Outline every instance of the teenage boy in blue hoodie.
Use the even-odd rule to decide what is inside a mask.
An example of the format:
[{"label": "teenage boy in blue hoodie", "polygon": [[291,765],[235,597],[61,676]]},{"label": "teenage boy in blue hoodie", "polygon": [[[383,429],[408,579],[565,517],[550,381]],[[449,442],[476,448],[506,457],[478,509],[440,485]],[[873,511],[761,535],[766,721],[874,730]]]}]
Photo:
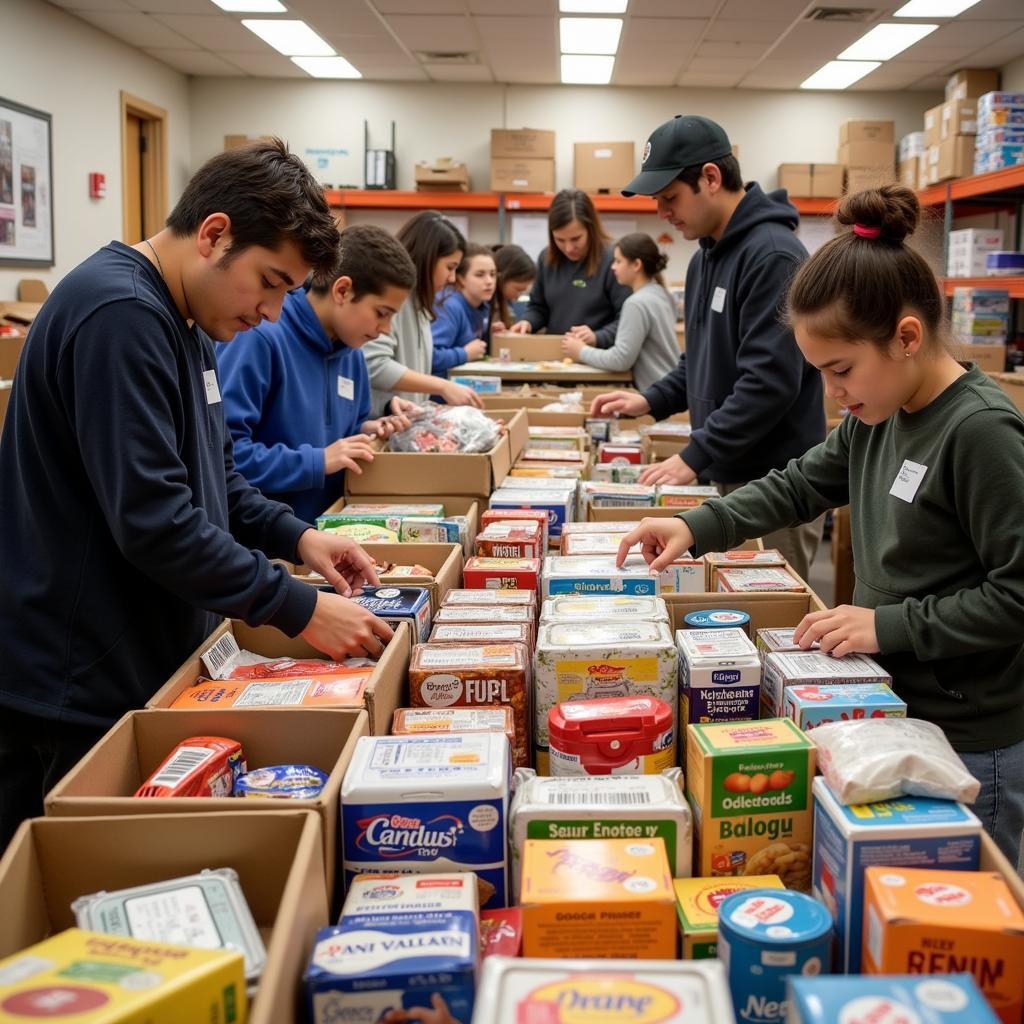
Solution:
[{"label": "teenage boy in blue hoodie", "polygon": [[267,496],[291,506],[298,517],[312,521],[343,494],[344,470],[361,474],[360,461],[373,461],[372,440],[408,427],[418,407],[401,397],[392,399],[389,416],[370,419],[371,391],[362,346],[391,329],[391,322],[415,283],[415,268],[403,245],[381,228],[360,224],[341,232],[336,264],[329,273],[315,276],[310,285],[287,294],[280,320],[253,328],[244,338],[218,347],[217,355],[226,419],[233,441],[235,464],[244,477]]},{"label": "teenage boy in blue hoodie", "polygon": [[[765,193],[756,182],[745,186],[727,134],[717,123],[699,116],[679,115],[653,131],[644,149],[641,172],[622,192],[655,197],[659,215],[700,247],[690,260],[686,278],[686,350],[675,369],[643,392],[615,391],[594,399],[591,415],[652,415],[657,419],[689,410],[692,430],[688,445],[681,453],[646,469],[640,480],[645,483],[687,484],[699,480],[715,483],[724,494],[787,464],[824,439],[825,429],[821,375],[802,356],[791,329],[781,319],[781,308],[790,280],[808,254],[795,234],[799,217],[783,191]],[[780,549],[804,578],[821,538],[821,520],[774,533],[765,539],[766,546]]]}]

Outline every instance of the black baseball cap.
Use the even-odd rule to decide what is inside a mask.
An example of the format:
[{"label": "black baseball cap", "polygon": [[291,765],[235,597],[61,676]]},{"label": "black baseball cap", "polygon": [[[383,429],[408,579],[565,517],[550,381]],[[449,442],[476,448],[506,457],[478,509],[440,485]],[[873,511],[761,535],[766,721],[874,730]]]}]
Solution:
[{"label": "black baseball cap", "polygon": [[715,122],[702,116],[678,114],[671,120],[661,125],[649,137],[642,153],[641,172],[621,191],[624,196],[653,195],[665,188],[687,167],[702,165],[732,154],[732,146],[724,129]]}]

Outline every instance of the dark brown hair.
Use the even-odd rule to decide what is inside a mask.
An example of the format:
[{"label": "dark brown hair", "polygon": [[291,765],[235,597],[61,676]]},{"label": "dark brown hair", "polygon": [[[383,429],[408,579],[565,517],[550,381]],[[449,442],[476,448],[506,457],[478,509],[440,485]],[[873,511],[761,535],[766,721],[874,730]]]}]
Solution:
[{"label": "dark brown hair", "polygon": [[249,247],[258,246],[273,250],[288,242],[295,244],[305,262],[316,272],[326,272],[335,260],[338,241],[338,231],[320,186],[299,157],[289,152],[284,142],[275,138],[226,151],[208,160],[192,177],[165,223],[177,237],[185,237],[196,232],[207,217],[217,212],[229,216],[232,245],[221,261],[228,262]]},{"label": "dark brown hair", "polygon": [[635,232],[622,237],[615,244],[625,259],[630,261],[641,260],[643,274],[665,288],[665,282],[662,274],[668,263],[668,256],[660,251],[656,243],[649,235],[639,232]]},{"label": "dark brown hair", "polygon": [[548,264],[556,265],[565,258],[555,241],[553,232],[566,226],[575,220],[586,228],[588,235],[585,269],[588,276],[593,276],[599,269],[605,246],[610,240],[604,230],[592,198],[582,191],[565,189],[557,193],[552,201],[548,214],[549,242],[545,257]]},{"label": "dark brown hair", "polygon": [[522,247],[512,244],[492,246],[498,275],[497,286],[492,301],[491,324],[499,320],[509,327],[511,314],[507,300],[502,293],[502,284],[513,281],[535,281],[537,274],[536,263]]},{"label": "dark brown hair", "polygon": [[[463,277],[469,270],[472,259],[479,256],[485,256],[493,261],[494,255],[490,247],[474,243],[468,243],[456,271],[457,277]],[[455,294],[458,289],[457,283],[455,287],[448,286],[441,294],[440,299],[435,301],[434,311],[436,311]]]},{"label": "dark brown hair", "polygon": [[743,181],[739,163],[736,157],[731,154],[717,159],[685,168],[679,174],[676,179],[686,184],[696,193],[700,192],[700,180],[702,176],[703,167],[708,163],[714,164],[721,172],[723,188],[728,191],[734,192],[743,191]]},{"label": "dark brown hair", "polygon": [[328,272],[314,275],[310,289],[317,295],[325,295],[339,277],[347,276],[352,280],[353,298],[357,300],[367,294],[381,294],[389,285],[410,291],[416,283],[416,272],[412,260],[403,245],[389,233],[377,225],[352,225],[341,232],[334,265]]},{"label": "dark brown hair", "polygon": [[433,277],[436,264],[441,259],[466,250],[466,240],[454,224],[437,211],[427,210],[417,214],[404,224],[396,236],[408,252],[415,267],[417,280],[414,295],[416,310],[425,313],[431,321],[435,319],[433,308],[434,302]]},{"label": "dark brown hair", "polygon": [[[828,313],[826,335],[853,342],[867,341],[886,351],[894,338],[901,317],[911,309],[920,319],[929,336],[942,344],[944,305],[937,280],[925,259],[904,242],[919,224],[920,208],[916,194],[904,185],[892,184],[846,196],[840,204],[835,220],[849,228],[827,242],[802,265],[789,288],[786,316],[791,323],[797,317]],[[853,224],[878,233],[878,237],[862,237],[852,230]]]}]

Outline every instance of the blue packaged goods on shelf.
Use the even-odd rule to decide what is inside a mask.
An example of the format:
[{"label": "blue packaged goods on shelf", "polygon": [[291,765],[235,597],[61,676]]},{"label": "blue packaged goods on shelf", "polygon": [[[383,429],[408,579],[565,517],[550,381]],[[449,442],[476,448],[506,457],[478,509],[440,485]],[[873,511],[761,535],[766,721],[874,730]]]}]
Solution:
[{"label": "blue packaged goods on shelf", "polygon": [[979,129],[990,126],[1013,125],[1024,126],[1024,107],[1011,107],[993,107],[986,110],[979,116],[978,125]]},{"label": "blue packaged goods on shelf", "polygon": [[976,148],[989,149],[1004,145],[1019,145],[1024,144],[1024,126],[1005,125],[995,126],[979,127],[979,131],[976,137]]},{"label": "blue packaged goods on shelf", "polygon": [[1006,108],[1024,108],[1024,92],[1013,92],[991,91],[982,95],[977,102],[979,112],[993,109]]},{"label": "blue packaged goods on shelf", "polygon": [[861,968],[864,890],[864,868],[873,865],[932,867],[947,870],[978,870],[981,845],[981,823],[968,807],[957,802],[916,797],[904,797],[872,804],[847,806],[839,802],[823,778],[814,779],[814,846],[812,892],[831,912],[836,922],[836,950],[835,969],[855,974]]},{"label": "blue packaged goods on shelf", "polygon": [[492,493],[489,508],[499,510],[525,509],[544,512],[548,518],[548,538],[560,538],[563,524],[574,519],[576,506],[575,487],[558,491],[534,491],[528,485],[532,482],[532,478],[515,478],[527,482],[519,489],[510,481]]},{"label": "blue packaged goods on shelf", "polygon": [[414,587],[370,586],[363,588],[363,593],[351,599],[395,628],[403,621],[408,621],[411,626],[414,638],[421,642],[425,640],[429,634],[431,626],[431,612],[429,591],[425,588]]},{"label": "blue packaged goods on shelf", "polygon": [[998,315],[1008,317],[1010,309],[1009,290],[1000,288],[984,288],[956,287],[953,294],[953,313],[968,313],[986,317]]},{"label": "blue packaged goods on shelf", "polygon": [[287,764],[260,768],[241,775],[235,782],[233,795],[237,797],[262,797],[300,799],[316,799],[328,781],[328,775],[314,766],[306,764]]},{"label": "blue packaged goods on shelf", "polygon": [[1018,274],[1024,272],[1024,252],[1011,251],[990,252],[986,257],[986,265],[989,276],[996,272],[1003,274]]}]

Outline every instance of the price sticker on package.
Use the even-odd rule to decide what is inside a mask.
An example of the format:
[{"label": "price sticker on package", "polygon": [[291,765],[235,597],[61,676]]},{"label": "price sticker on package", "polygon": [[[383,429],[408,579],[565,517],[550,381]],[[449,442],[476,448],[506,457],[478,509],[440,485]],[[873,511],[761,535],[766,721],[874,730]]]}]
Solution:
[{"label": "price sticker on package", "polygon": [[905,460],[890,489],[890,494],[908,503],[912,503],[927,471],[928,467],[910,460]]}]

